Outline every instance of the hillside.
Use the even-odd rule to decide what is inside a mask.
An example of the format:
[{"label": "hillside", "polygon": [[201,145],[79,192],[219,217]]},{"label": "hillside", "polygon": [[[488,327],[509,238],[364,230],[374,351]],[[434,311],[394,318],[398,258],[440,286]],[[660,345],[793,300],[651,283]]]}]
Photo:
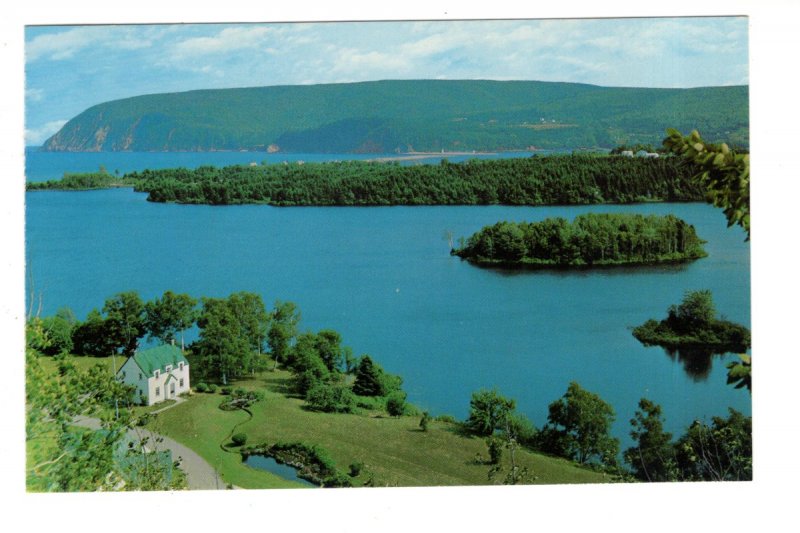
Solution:
[{"label": "hillside", "polygon": [[610,148],[620,144],[647,143],[659,145],[667,127],[685,131],[696,128],[709,140],[748,145],[748,86],[682,89],[610,88],[583,84],[527,81],[449,80],[398,80],[340,84],[307,85],[205,90],[139,96],[95,105],[72,119],[43,145],[47,151],[184,151],[247,150],[328,153],[374,153],[453,150],[484,151],[543,149]]}]

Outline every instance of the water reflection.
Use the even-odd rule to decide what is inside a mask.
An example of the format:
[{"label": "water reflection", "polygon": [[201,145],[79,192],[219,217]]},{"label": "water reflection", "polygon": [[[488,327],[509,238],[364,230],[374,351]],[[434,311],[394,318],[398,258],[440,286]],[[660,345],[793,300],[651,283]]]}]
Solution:
[{"label": "water reflection", "polygon": [[664,347],[663,350],[672,361],[681,364],[687,376],[695,382],[702,382],[706,381],[712,369],[715,356],[720,359],[724,359],[726,356],[731,354],[731,350],[726,348],[713,348],[705,346],[675,347]]},{"label": "water reflection", "polygon": [[640,275],[658,275],[665,274],[670,275],[683,272],[690,266],[690,261],[680,263],[674,263],[638,265],[590,265],[574,267],[563,266],[513,265],[508,264],[500,265],[494,265],[472,264],[473,266],[494,272],[503,277],[511,277],[529,275],[533,273],[561,278],[572,277],[587,277],[595,275],[601,275],[605,277]]}]

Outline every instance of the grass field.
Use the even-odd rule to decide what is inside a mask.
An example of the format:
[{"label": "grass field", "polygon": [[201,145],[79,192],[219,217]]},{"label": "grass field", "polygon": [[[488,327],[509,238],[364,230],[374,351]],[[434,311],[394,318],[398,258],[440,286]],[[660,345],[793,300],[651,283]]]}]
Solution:
[{"label": "grass field", "polygon": [[[247,433],[247,445],[285,441],[299,441],[320,446],[328,452],[340,471],[348,472],[350,463],[364,463],[362,474],[352,479],[354,486],[361,486],[371,478],[375,486],[444,486],[493,484],[488,477],[489,465],[476,459],[479,455],[485,460],[488,456],[485,440],[463,435],[456,424],[432,421],[427,432],[420,431],[418,417],[395,418],[373,414],[330,414],[309,411],[303,408],[304,401],[285,395],[290,374],[279,371],[236,382],[235,386],[266,391],[266,399],[251,406],[253,417],[242,411],[226,412],[217,408],[224,398],[219,394],[195,394],[187,401],[158,415],[150,425],[153,430],[173,438],[191,447],[217,469],[225,482],[245,488],[262,488],[299,486],[273,475],[243,465],[238,453],[225,452],[221,445],[228,443],[232,431]],[[524,450],[517,450],[517,463],[529,470],[527,482],[541,484],[576,483],[598,483],[611,481],[602,474],[579,467],[566,460],[544,456]],[[503,471],[498,484],[509,468],[509,455],[506,451],[503,458]]]}]

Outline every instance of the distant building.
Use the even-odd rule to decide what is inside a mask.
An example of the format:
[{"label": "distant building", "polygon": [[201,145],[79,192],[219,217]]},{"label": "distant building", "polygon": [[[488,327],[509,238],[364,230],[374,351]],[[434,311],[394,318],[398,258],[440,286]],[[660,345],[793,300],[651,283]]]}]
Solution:
[{"label": "distant building", "polygon": [[124,384],[135,387],[134,398],[140,403],[146,405],[152,405],[175,397],[190,390],[189,367],[189,362],[183,355],[180,349],[173,345],[163,345],[141,351],[128,358],[117,373],[117,379]]},{"label": "distant building", "polygon": [[629,157],[633,157],[634,156],[633,151],[629,150],[625,150],[620,153],[621,156]]}]

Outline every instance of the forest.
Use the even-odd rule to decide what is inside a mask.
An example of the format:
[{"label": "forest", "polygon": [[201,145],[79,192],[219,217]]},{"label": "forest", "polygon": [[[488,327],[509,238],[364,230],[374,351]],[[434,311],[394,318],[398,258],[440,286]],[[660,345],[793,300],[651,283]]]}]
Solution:
[{"label": "forest", "polygon": [[661,201],[703,201],[704,190],[690,179],[692,170],[678,158],[635,158],[616,156],[574,154],[541,157],[477,160],[455,163],[444,160],[439,164],[401,166],[396,163],[354,161],[217,167],[204,166],[193,169],[182,168],[147,170],[125,174],[124,179],[135,184],[135,190],[147,192],[149,201],[219,205],[261,203],[277,206],[372,206],[399,205],[564,205]]},{"label": "forest", "polygon": [[573,266],[646,264],[694,260],[707,255],[702,246],[703,242],[696,234],[694,227],[673,215],[664,216],[632,214],[600,214],[588,213],[576,217],[572,223],[562,218],[549,218],[539,222],[527,223],[500,222],[483,228],[471,236],[462,247],[453,250],[452,254],[478,264],[497,264],[539,266]]}]

